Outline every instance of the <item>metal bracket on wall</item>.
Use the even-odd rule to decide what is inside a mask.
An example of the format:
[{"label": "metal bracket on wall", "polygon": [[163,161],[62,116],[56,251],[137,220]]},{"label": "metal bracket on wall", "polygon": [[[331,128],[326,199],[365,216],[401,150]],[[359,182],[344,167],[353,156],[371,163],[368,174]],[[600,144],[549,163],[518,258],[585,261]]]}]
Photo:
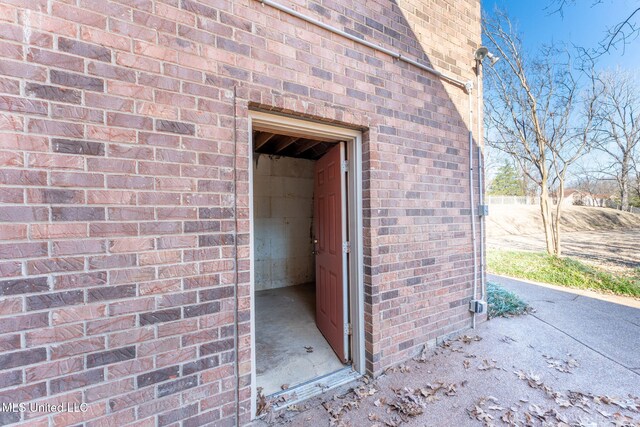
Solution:
[{"label": "metal bracket on wall", "polygon": [[351,323],[347,323],[345,324],[344,325],[344,331],[345,335],[352,335],[352,327]]},{"label": "metal bracket on wall", "polygon": [[488,216],[489,214],[489,209],[488,205],[478,205],[478,216]]},{"label": "metal bracket on wall", "polygon": [[341,164],[341,170],[343,173],[347,173],[349,168],[349,161],[347,160],[343,160]]}]

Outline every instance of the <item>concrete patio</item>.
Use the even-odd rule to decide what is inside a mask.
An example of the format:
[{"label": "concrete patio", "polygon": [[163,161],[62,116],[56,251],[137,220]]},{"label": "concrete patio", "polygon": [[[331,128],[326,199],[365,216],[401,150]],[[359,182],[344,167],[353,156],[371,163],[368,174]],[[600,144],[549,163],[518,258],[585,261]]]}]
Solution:
[{"label": "concrete patio", "polygon": [[[494,276],[489,279],[518,294],[534,308],[535,312],[525,316],[493,319],[442,347],[430,350],[425,362],[412,361],[368,383],[360,381],[327,393],[289,410],[271,414],[266,419],[275,424],[285,422],[289,425],[349,425],[353,426],[392,425],[422,426],[467,425],[523,425],[527,419],[532,426],[547,422],[557,426],[561,421],[571,425],[640,425],[640,356],[640,300],[595,294],[587,291],[576,291]],[[418,395],[422,406],[415,416],[398,413],[406,395]]]}]

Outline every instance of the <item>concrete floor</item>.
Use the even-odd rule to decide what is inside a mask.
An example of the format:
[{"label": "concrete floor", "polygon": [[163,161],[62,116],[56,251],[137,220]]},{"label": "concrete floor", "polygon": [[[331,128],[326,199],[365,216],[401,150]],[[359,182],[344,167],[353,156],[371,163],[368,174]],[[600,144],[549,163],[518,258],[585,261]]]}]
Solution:
[{"label": "concrete floor", "polygon": [[[280,391],[285,384],[291,387],[323,375],[331,373],[344,367],[315,324],[315,286],[311,284],[300,285],[256,292],[255,308],[256,312],[256,362],[257,386],[263,388],[263,394],[268,395]],[[313,351],[309,353],[305,347],[312,347]]]}]

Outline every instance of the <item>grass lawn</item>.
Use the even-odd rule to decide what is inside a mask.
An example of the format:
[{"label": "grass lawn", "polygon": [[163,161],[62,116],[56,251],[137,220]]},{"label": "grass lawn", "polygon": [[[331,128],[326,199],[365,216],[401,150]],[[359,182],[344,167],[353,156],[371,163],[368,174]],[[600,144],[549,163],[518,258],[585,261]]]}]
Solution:
[{"label": "grass lawn", "polygon": [[532,252],[500,251],[488,251],[487,256],[488,269],[491,273],[575,288],[586,289],[627,296],[640,297],[640,270],[634,277],[627,277],[606,272],[570,258],[561,258],[550,256],[544,253]]}]

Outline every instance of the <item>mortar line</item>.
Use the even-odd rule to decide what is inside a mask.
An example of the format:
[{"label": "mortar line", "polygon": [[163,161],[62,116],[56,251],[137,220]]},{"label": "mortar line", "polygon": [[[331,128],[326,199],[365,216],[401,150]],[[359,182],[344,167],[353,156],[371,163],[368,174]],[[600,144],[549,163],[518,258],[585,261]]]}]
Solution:
[{"label": "mortar line", "polygon": [[554,325],[542,319],[534,314],[530,314],[535,318],[544,323],[550,326],[565,335],[586,347],[594,352],[611,361],[629,371],[636,375],[640,376],[640,373],[636,372],[631,368],[629,368],[621,363],[601,352],[583,342],[566,332],[560,329]]}]

